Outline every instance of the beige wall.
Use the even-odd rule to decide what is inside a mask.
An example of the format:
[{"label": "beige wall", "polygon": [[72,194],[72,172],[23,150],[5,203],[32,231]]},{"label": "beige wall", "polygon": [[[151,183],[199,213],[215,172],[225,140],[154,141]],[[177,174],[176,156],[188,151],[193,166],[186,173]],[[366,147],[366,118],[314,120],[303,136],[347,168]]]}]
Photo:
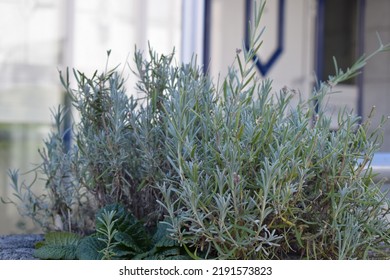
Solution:
[{"label": "beige wall", "polygon": [[[267,76],[273,79],[274,90],[278,90],[286,85],[300,91],[305,98],[310,95],[314,80],[315,37],[315,23],[317,4],[316,0],[292,0],[286,2],[286,23],[284,52]],[[242,47],[242,41],[244,37],[244,0],[213,0],[212,11],[211,40],[211,73],[215,80],[220,72],[222,78],[226,75],[228,67],[232,64],[236,49]],[[379,54],[368,63],[364,71],[363,92],[363,117],[367,116],[374,104],[378,110],[373,125],[378,124],[381,117],[390,115],[390,52]],[[390,0],[367,0],[366,3],[364,36],[366,53],[370,53],[378,47],[377,33],[378,31],[384,43],[390,42]],[[335,116],[334,126],[336,126],[337,112],[344,107],[357,113],[358,93],[357,85],[341,85],[334,90],[342,92],[331,96],[328,105],[329,113]],[[263,37],[264,43],[259,53],[262,59],[267,59],[275,46],[276,38],[276,1],[268,1],[262,23],[266,29]],[[390,152],[390,121],[384,128],[385,136],[382,151]]]},{"label": "beige wall", "polygon": [[[371,110],[372,106],[376,106],[377,113],[374,119],[373,125],[378,125],[382,116],[390,116],[390,52],[384,52],[386,53],[381,53],[372,59],[366,66],[364,72],[363,101],[363,115],[367,116]],[[390,0],[371,0],[366,1],[365,28],[365,52],[370,53],[378,48],[379,45],[376,32],[378,32],[384,44],[390,42]],[[384,126],[384,142],[382,147],[382,151],[390,152],[390,121]]]},{"label": "beige wall", "polygon": [[[311,92],[313,82],[315,30],[316,0],[295,0],[293,1],[285,1],[286,5],[285,18],[285,38],[284,51],[266,76],[273,79],[273,87],[276,91],[286,86],[301,92],[303,96],[308,96]],[[227,73],[227,70],[232,64],[237,48],[242,48],[242,44],[244,37],[244,14],[245,0],[213,0],[212,10],[211,41],[211,73],[213,77],[217,77],[219,72],[223,78]],[[264,61],[268,60],[276,46],[277,22],[277,1],[267,1],[267,3],[262,21],[265,31],[263,35],[263,44],[259,52],[259,57]]]}]

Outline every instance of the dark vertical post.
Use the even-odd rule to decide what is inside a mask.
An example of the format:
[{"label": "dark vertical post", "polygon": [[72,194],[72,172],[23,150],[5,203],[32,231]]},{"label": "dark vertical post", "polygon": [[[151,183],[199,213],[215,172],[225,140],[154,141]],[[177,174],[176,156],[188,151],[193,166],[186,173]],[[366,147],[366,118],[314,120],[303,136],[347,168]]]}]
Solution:
[{"label": "dark vertical post", "polygon": [[[358,0],[358,5],[357,26],[358,24],[357,33],[358,39],[357,54],[360,58],[364,53],[365,46],[364,42],[365,40],[364,35],[365,21],[365,17],[366,1],[364,0]],[[357,114],[360,116],[364,115],[363,114],[363,88],[364,74],[364,70],[357,78],[357,84],[358,90],[357,95],[358,93],[357,100]]]},{"label": "dark vertical post", "polygon": [[249,49],[249,28],[249,21],[252,21],[251,17],[252,15],[252,1],[245,0],[245,15],[244,19],[245,23],[244,25],[245,31],[244,29],[245,39],[245,48],[248,49]]},{"label": "dark vertical post", "polygon": [[[319,89],[321,84],[321,81],[325,78],[323,77],[324,61],[324,45],[325,17],[325,0],[318,0],[317,5],[317,9],[316,32],[316,50],[315,69],[317,80],[317,86],[316,84],[317,89]],[[318,112],[319,106],[318,101],[314,101],[316,102],[315,107],[316,112]]]},{"label": "dark vertical post", "polygon": [[204,0],[204,27],[203,38],[204,36],[203,43],[203,70],[205,74],[209,71],[210,55],[210,35],[211,29],[210,31],[211,21],[211,10],[212,0]]},{"label": "dark vertical post", "polygon": [[[64,67],[72,67],[73,61],[73,53],[74,33],[75,25],[74,27],[75,0],[69,0],[65,2],[65,12],[64,25],[65,41],[63,46],[64,50],[63,53],[62,62]],[[70,151],[71,145],[71,140],[72,136],[71,134],[72,130],[71,105],[72,107],[71,101],[69,96],[65,91],[63,103],[64,101],[65,113],[63,127],[63,140],[65,147],[64,147],[66,152]]]}]

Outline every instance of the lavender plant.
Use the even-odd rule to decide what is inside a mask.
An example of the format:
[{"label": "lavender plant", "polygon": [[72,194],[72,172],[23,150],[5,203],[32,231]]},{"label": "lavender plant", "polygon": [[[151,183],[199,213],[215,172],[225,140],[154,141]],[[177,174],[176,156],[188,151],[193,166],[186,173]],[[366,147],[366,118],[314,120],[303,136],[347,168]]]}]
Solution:
[{"label": "lavender plant", "polygon": [[[35,179],[30,183],[20,180],[20,176],[18,170],[9,170],[9,175],[15,199],[2,199],[2,203],[11,203],[16,205],[21,215],[30,217],[35,224],[45,231],[57,230],[72,231],[82,231],[87,228],[91,222],[89,218],[93,213],[89,196],[85,189],[78,184],[77,179],[79,175],[78,171],[80,160],[78,150],[74,147],[67,151],[63,135],[69,131],[64,131],[63,123],[68,113],[66,109],[58,107],[58,110],[52,110],[52,114],[54,118],[54,127],[48,138],[44,140],[44,147],[38,151],[43,161],[30,171],[35,173]],[[38,190],[34,187],[37,180],[41,180],[45,181],[44,190]],[[16,204],[17,200],[23,204]]]},{"label": "lavender plant", "polygon": [[[47,152],[41,152],[43,162],[35,171],[47,182],[44,195],[36,196],[27,185],[20,185],[17,173],[10,172],[16,197],[24,202],[25,213],[48,229],[53,228],[53,221],[58,220],[62,230],[94,229],[84,221],[89,216],[91,221],[97,209],[113,203],[120,203],[145,225],[158,227],[173,243],[157,234],[162,243],[147,252],[138,252],[137,258],[170,257],[187,256],[175,245],[180,244],[192,258],[241,259],[280,259],[293,258],[316,259],[347,259],[390,258],[390,243],[389,200],[381,190],[382,182],[376,182],[371,167],[372,157],[381,145],[381,128],[385,120],[376,128],[370,127],[371,114],[365,120],[344,108],[338,114],[338,130],[332,130],[324,101],[336,85],[357,75],[372,56],[390,49],[380,41],[379,49],[372,54],[361,58],[344,72],[335,65],[335,75],[315,86],[311,99],[291,103],[298,93],[287,86],[278,92],[273,92],[271,79],[261,79],[257,74],[253,60],[261,45],[260,19],[265,6],[263,1],[255,13],[250,29],[249,49],[237,51],[234,64],[220,86],[213,83],[211,78],[198,66],[195,58],[190,64],[174,65],[172,55],[159,55],[150,50],[146,59],[140,50],[135,51],[135,73],[138,77],[137,89],[144,97],[137,99],[126,95],[123,79],[115,69],[93,74],[90,78],[78,71],[73,71],[78,87],[71,88],[68,71],[60,78],[80,118],[73,126],[73,145],[69,151],[64,150],[61,110],[56,115],[57,130],[45,141]],[[125,244],[135,245],[116,233],[112,236]],[[110,243],[106,243],[105,255],[112,258]]]},{"label": "lavender plant", "polygon": [[[169,97],[163,102],[165,135],[164,144],[168,152],[168,158],[175,172],[175,180],[167,180],[158,185],[164,198],[161,202],[170,218],[173,238],[197,256],[221,259],[278,259],[293,258],[316,259],[357,259],[373,257],[389,257],[390,225],[386,217],[389,213],[389,201],[380,189],[382,183],[375,183],[370,165],[374,154],[380,146],[381,138],[380,127],[372,132],[368,132],[370,116],[363,123],[361,118],[346,110],[339,111],[337,131],[332,130],[323,101],[335,85],[358,74],[371,56],[364,56],[344,72],[336,67],[335,76],[331,77],[313,90],[312,98],[306,101],[301,100],[296,107],[290,105],[296,91],[285,88],[279,92],[272,92],[272,81],[259,79],[254,68],[253,59],[261,44],[260,19],[264,4],[257,11],[250,29],[250,48],[236,55],[237,68],[231,68],[221,87],[216,87],[191,64],[165,71],[172,77],[165,92]],[[375,54],[389,49],[389,45],[381,44]]]}]

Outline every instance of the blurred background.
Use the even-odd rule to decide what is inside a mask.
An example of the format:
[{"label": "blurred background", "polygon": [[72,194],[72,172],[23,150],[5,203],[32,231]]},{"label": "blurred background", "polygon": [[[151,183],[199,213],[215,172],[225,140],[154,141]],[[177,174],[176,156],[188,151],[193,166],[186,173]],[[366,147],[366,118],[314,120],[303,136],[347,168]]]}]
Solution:
[{"label": "blurred background", "polygon": [[[21,173],[31,170],[40,160],[37,150],[43,146],[43,140],[51,130],[53,122],[50,110],[65,102],[65,95],[59,79],[59,71],[64,71],[66,67],[75,68],[87,74],[106,68],[107,51],[111,50],[109,67],[120,65],[128,73],[127,84],[128,94],[137,94],[134,88],[135,78],[126,64],[132,65],[135,46],[147,52],[148,42],[158,53],[171,53],[174,48],[176,63],[188,62],[195,52],[198,61],[216,81],[227,73],[227,69],[233,62],[236,51],[243,48],[246,26],[251,14],[253,0],[0,0],[0,198],[12,197],[12,191],[7,173],[9,169],[19,169]],[[385,44],[390,41],[390,0],[268,0],[263,19],[265,30],[263,37],[264,43],[258,55],[257,69],[262,76],[272,78],[275,91],[285,87],[299,91],[304,98],[310,97],[317,78],[323,80],[334,73],[333,56],[337,59],[339,67],[345,68],[351,65],[360,55],[374,51],[379,46],[377,33]],[[343,93],[332,95],[329,101],[329,114],[334,114],[340,108],[346,106],[365,119],[374,104],[377,110],[373,125],[378,124],[381,116],[390,115],[390,52],[380,54],[372,59],[358,78],[338,86]],[[30,222],[19,215],[15,205],[0,203],[0,234],[24,233],[38,231]],[[388,125],[384,127],[384,142],[380,152],[384,155],[390,151],[390,129]],[[31,173],[23,176],[27,183],[33,180],[35,176]],[[36,181],[36,188],[40,188],[45,182]],[[390,166],[386,156],[381,164]]]}]

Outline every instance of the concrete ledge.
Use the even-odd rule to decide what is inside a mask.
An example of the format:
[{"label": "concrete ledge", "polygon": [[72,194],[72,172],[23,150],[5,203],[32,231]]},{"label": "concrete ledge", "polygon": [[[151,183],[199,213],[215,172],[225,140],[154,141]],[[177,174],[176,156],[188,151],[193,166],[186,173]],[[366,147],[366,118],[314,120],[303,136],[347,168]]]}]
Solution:
[{"label": "concrete ledge", "polygon": [[16,235],[0,236],[0,260],[32,260],[37,259],[33,257],[34,246],[36,242],[43,240],[43,235],[39,235],[35,234],[36,235]]}]

